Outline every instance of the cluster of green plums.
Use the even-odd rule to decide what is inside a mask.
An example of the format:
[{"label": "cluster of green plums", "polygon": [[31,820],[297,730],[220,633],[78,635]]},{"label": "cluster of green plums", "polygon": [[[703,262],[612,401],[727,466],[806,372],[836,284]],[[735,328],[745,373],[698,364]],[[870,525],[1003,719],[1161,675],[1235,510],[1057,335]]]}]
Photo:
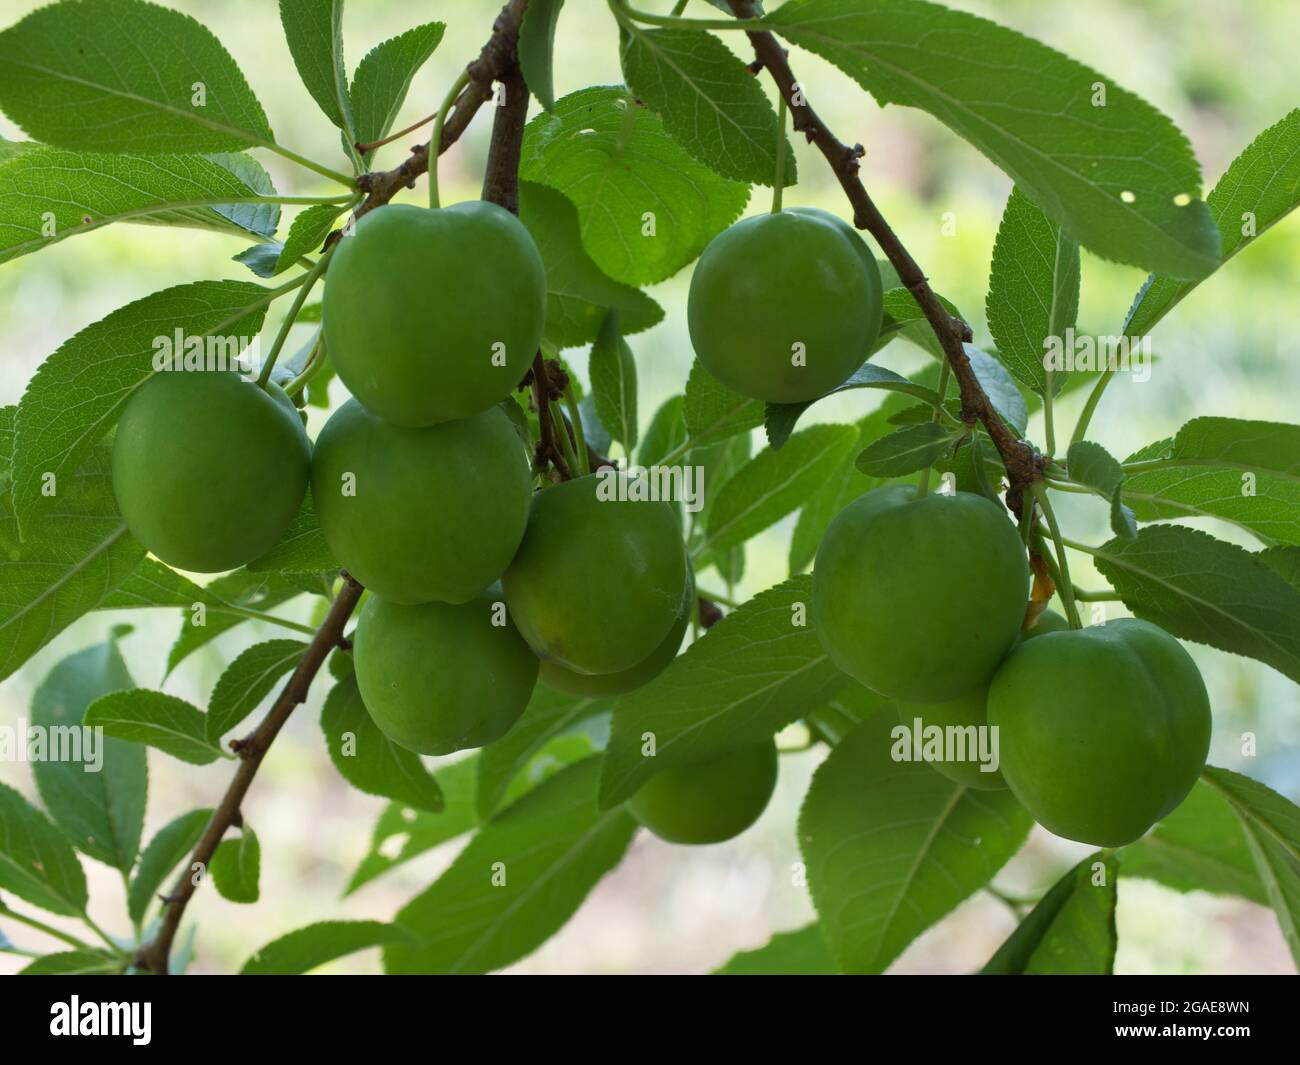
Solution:
[{"label": "cluster of green plums", "polygon": [[968,787],[1010,790],[1039,823],[1058,835],[1099,846],[1120,846],[1134,841],[1184,800],[1205,764],[1212,724],[1207,693],[1195,662],[1176,639],[1149,622],[1130,618],[1074,630],[1049,611],[1022,635],[1030,577],[1019,533],[1002,508],[980,495],[962,492],[919,496],[912,486],[885,486],[861,496],[835,517],[818,549],[813,578],[812,616],[831,661],[863,685],[896,701],[903,724],[970,730],[996,729],[1001,770],[988,773],[970,744],[966,758],[933,759],[932,768]]}]

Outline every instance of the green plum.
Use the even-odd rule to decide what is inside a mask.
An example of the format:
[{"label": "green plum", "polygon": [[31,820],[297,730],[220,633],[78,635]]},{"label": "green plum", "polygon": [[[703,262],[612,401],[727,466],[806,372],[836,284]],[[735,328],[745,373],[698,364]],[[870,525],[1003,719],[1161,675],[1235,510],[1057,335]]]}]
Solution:
[{"label": "green plum", "polygon": [[322,531],[336,558],[357,580],[383,598],[407,605],[435,600],[459,604],[484,591],[499,578],[520,545],[528,519],[531,494],[531,469],[527,454],[506,413],[497,407],[465,419],[423,428],[406,428],[390,424],[351,399],[333,414],[318,436],[312,472],[313,499]]},{"label": "green plum", "polygon": [[298,413],[282,389],[271,383],[264,389],[235,372],[177,371],[155,372],[129,399],[118,422],[112,452],[112,481],[119,508],[131,534],[163,562],[190,572],[216,572],[234,569],[271,550],[287,529],[302,504],[313,455]]},{"label": "green plum", "polygon": [[544,265],[530,234],[512,213],[486,201],[470,201],[433,210],[412,205],[389,205],[364,215],[338,245],[326,276],[322,305],[324,340],[334,368],[347,389],[372,412],[399,426],[418,427],[479,414],[508,396],[524,376],[536,354],[544,325],[547,291]]}]

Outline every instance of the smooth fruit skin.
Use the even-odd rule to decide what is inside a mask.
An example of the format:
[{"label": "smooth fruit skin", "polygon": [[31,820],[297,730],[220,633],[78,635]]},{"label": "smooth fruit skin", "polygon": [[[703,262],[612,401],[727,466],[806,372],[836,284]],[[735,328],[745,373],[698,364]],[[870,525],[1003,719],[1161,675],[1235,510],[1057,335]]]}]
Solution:
[{"label": "smooth fruit skin", "polygon": [[[935,704],[898,703],[898,712],[901,724],[911,729],[918,718],[922,729],[934,726],[941,728],[980,729],[989,727],[988,712],[989,685],[984,685],[954,700]],[[967,732],[965,736],[969,756],[965,759],[930,760],[926,763],[938,773],[957,783],[980,790],[1006,790],[1007,784],[999,768],[991,772],[985,771],[979,758],[979,734]],[[1053,631],[1068,630],[1068,622],[1060,615],[1048,609],[1039,617],[1034,628],[1022,634],[1022,640],[1032,639]],[[999,765],[1001,755],[999,738]]]},{"label": "smooth fruit skin", "polygon": [[[875,344],[882,322],[882,291],[878,266],[860,238],[831,214],[813,209],[798,209],[744,219],[717,236],[706,248],[693,272],[688,301],[688,325],[695,352],[706,369],[730,388],[762,401],[784,403],[813,400],[839,385],[864,362]],[[797,344],[802,346],[806,365],[792,365]]]},{"label": "smooth fruit skin", "polygon": [[863,495],[835,516],[818,549],[813,576],[812,616],[818,635],[830,658],[840,669],[880,695],[911,702],[938,703],[958,698],[985,684],[1018,637],[1031,582],[1025,552],[1014,525],[999,507],[975,493],[931,494],[918,499],[912,486],[887,486]]},{"label": "smooth fruit skin", "polygon": [[335,557],[359,582],[385,599],[405,605],[436,600],[460,604],[479,594],[501,576],[523,538],[532,493],[529,459],[507,415],[497,407],[465,419],[419,429],[393,426],[351,399],[332,416],[318,436],[312,472],[313,501],[322,530]]},{"label": "smooth fruit skin", "polygon": [[778,758],[774,739],[741,748],[710,760],[667,770],[652,777],[628,802],[628,810],[643,826],[665,841],[682,844],[712,844],[735,837],[755,822],[765,809],[774,790],[778,772]]},{"label": "smooth fruit skin", "polygon": [[1205,764],[1211,732],[1211,713],[1206,689],[1194,661],[1177,640],[1154,625],[1134,618],[1072,631],[1050,633],[1018,646],[998,673],[990,689],[989,721],[1000,729],[1002,771],[1014,795],[1043,826],[1059,836],[1098,846],[1119,847],[1137,839],[1185,798]]},{"label": "smooth fruit skin", "polygon": [[417,427],[471,416],[507,397],[525,374],[538,349],[545,318],[546,279],[541,257],[528,231],[513,214],[494,204],[475,200],[436,210],[409,205],[389,205],[361,217],[353,234],[340,241],[327,274],[322,301],[324,337],[331,361],[344,384],[368,409],[398,426]]},{"label": "smooth fruit skin", "polygon": [[630,670],[657,649],[679,619],[690,590],[688,561],[677,515],[670,502],[602,499],[604,476],[593,474],[554,486],[536,494],[523,543],[502,579],[512,619],[537,655],[578,673],[607,674]]},{"label": "smooth fruit skin", "polygon": [[[412,606],[392,603],[376,596],[368,601],[357,624],[354,640],[355,671],[362,699],[377,727],[393,742],[417,753],[442,755],[487,744],[503,736],[526,708],[537,678],[538,662],[493,596],[483,595],[461,605],[430,603]],[[494,618],[505,618],[505,625],[493,625]]]},{"label": "smooth fruit skin", "polygon": [[297,411],[279,386],[269,385],[265,390],[234,372],[163,371],[156,374],[137,389],[125,407],[117,425],[112,454],[113,486],[119,508],[130,532],[162,562],[190,572],[228,571],[255,559],[276,545],[301,506],[310,471],[312,449]]}]

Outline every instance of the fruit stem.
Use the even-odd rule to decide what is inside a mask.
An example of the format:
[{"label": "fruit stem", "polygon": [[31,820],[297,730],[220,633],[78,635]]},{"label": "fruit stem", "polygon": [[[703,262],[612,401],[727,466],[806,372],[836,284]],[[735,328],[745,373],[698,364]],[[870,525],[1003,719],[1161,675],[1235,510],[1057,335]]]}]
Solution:
[{"label": "fruit stem", "polygon": [[439,108],[431,131],[430,146],[430,164],[428,169],[429,205],[432,209],[440,207],[437,156],[437,147],[441,142],[443,128],[448,114],[456,99],[468,84],[470,79],[469,70],[465,69],[453,84]]},{"label": "fruit stem", "polygon": [[1040,481],[1029,486],[1044,514],[1054,542],[1061,579],[1060,586],[1061,597],[1066,608],[1068,620],[1072,629],[1083,628],[1074,595],[1066,552],[1066,546],[1048,496],[1048,490]]},{"label": "fruit stem", "polygon": [[784,95],[778,92],[778,112],[776,132],[776,161],[771,209],[771,214],[778,214],[782,211],[783,193],[785,182],[786,154],[785,132],[787,105]]},{"label": "fruit stem", "polygon": [[571,380],[566,383],[564,394],[565,401],[572,427],[572,444],[576,454],[570,468],[575,469],[580,477],[591,473],[584,431],[579,410]]},{"label": "fruit stem", "polygon": [[318,334],[307,362],[303,369],[284,389],[285,393],[291,398],[298,394],[318,371],[324,363],[324,341],[323,331]]},{"label": "fruit stem", "polygon": [[1081,413],[1071,438],[1071,444],[1076,443],[1085,439],[1086,432],[1103,394],[1111,379],[1114,375],[1114,371],[1108,369],[1102,372],[1089,396]]},{"label": "fruit stem", "polygon": [[336,243],[323,253],[311,269],[303,276],[293,303],[283,321],[279,332],[257,380],[257,385],[265,390],[276,360],[299,313],[311,289],[325,270],[337,245]]},{"label": "fruit stem", "polygon": [[1051,391],[1052,387],[1051,371],[1047,371],[1047,386],[1042,395],[1046,453],[1049,460],[1055,453],[1055,436],[1053,399]]}]

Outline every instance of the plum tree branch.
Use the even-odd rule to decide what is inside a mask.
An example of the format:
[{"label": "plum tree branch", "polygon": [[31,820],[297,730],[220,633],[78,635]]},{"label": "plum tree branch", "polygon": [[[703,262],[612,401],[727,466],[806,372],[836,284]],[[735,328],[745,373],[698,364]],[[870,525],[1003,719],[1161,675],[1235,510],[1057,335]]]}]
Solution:
[{"label": "plum tree branch", "polygon": [[312,682],[331,651],[343,643],[343,631],[363,592],[362,586],[344,572],[343,585],[316,633],[272,707],[254,731],[241,740],[230,741],[241,760],[240,766],[193,852],[164,901],[163,917],[156,935],[136,951],[135,962],[139,968],[161,975],[167,974],[171,948],[185,910],[202,877],[195,877],[192,872],[197,863],[205,874],[216,850],[230,826],[242,823],[241,805],[268,749],[295,708],[305,701]]},{"label": "plum tree branch", "polygon": [[[783,46],[770,31],[749,31],[748,35],[759,63],[768,70],[790,110],[793,128],[807,137],[825,157],[852,206],[854,226],[871,234],[896,270],[903,285],[912,293],[936,336],[959,387],[962,420],[969,424],[982,424],[1006,466],[1010,485],[1006,500],[1016,514],[1020,515],[1024,489],[1040,479],[1042,461],[1035,448],[1002,420],[976,376],[963,342],[971,340],[970,326],[949,314],[929,284],[927,277],[875,205],[859,176],[859,160],[865,152],[860,145],[850,147],[839,140],[813,109],[795,78]],[[734,14],[741,20],[756,18],[752,0],[727,0]]]}]

